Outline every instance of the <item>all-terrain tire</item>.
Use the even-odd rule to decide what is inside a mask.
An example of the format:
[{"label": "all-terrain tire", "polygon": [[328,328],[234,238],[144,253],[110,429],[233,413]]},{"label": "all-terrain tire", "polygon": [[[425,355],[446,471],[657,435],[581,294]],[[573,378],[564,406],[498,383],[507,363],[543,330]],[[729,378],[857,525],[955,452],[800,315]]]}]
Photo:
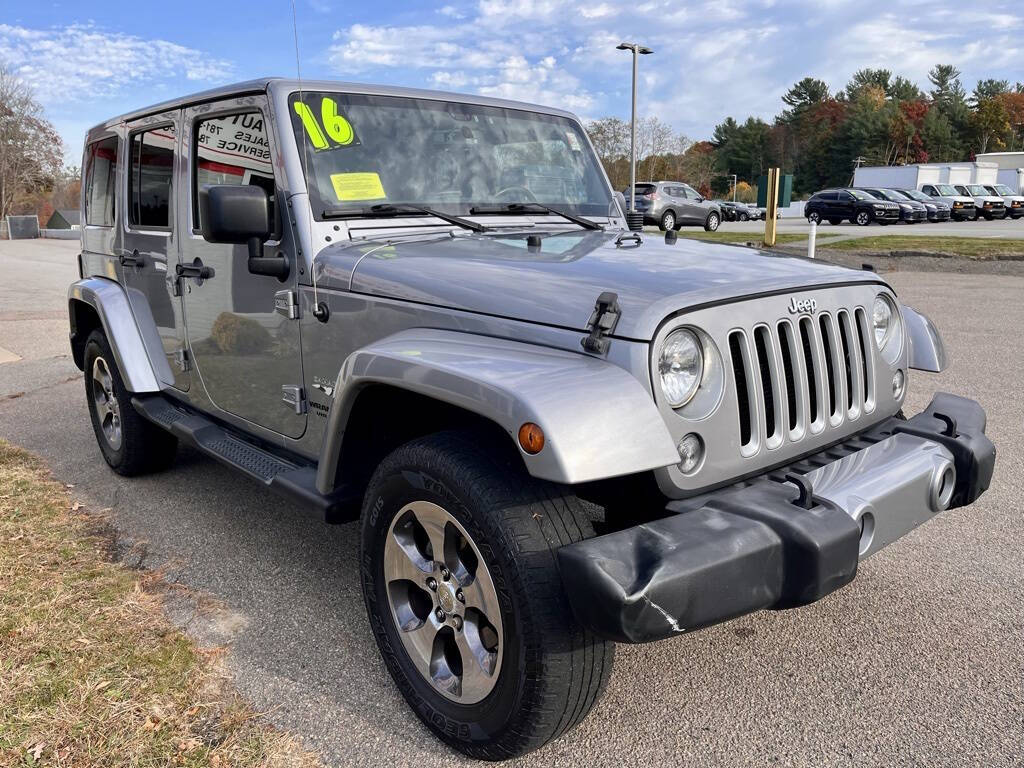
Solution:
[{"label": "all-terrain tire", "polygon": [[[560,547],[595,535],[585,505],[567,488],[527,476],[516,453],[489,444],[481,437],[469,432],[444,432],[418,439],[397,448],[377,468],[366,491],[361,518],[361,580],[369,621],[388,670],[413,711],[436,736],[460,752],[478,759],[501,760],[524,754],[565,733],[583,719],[600,696],[612,668],[614,645],[576,624],[562,586],[556,554]],[[444,508],[471,537],[490,573],[501,609],[503,656],[492,690],[478,703],[463,704],[444,697],[419,669],[404,646],[390,604],[383,556],[393,521],[402,510],[424,501]]]},{"label": "all-terrain tire", "polygon": [[[126,476],[134,476],[164,469],[174,461],[177,447],[177,438],[143,418],[131,405],[131,395],[127,390],[104,332],[96,328],[87,339],[84,352],[85,388],[90,415],[98,445],[108,465],[117,473]],[[104,422],[110,430],[115,419],[117,432],[105,432]],[[101,416],[99,402],[110,403]],[[96,377],[97,365],[101,366],[102,376]],[[112,439],[111,434],[117,434],[118,440]]]}]

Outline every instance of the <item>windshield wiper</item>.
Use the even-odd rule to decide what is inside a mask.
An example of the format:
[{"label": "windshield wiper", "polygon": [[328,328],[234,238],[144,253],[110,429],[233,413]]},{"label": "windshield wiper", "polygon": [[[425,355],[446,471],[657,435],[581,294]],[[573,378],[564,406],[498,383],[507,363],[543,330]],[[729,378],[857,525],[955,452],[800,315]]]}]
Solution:
[{"label": "windshield wiper", "polygon": [[585,218],[571,214],[537,202],[517,202],[501,205],[475,206],[470,209],[470,214],[512,214],[523,215],[535,212],[542,211],[555,214],[584,228],[589,230],[604,231],[602,226]]},{"label": "windshield wiper", "polygon": [[432,216],[452,224],[477,232],[485,232],[487,228],[481,225],[463,218],[441,212],[431,208],[409,204],[390,204],[384,203],[364,207],[335,209],[328,209],[323,212],[323,219],[336,219],[363,216],[377,217],[394,216],[406,213],[417,213]]}]

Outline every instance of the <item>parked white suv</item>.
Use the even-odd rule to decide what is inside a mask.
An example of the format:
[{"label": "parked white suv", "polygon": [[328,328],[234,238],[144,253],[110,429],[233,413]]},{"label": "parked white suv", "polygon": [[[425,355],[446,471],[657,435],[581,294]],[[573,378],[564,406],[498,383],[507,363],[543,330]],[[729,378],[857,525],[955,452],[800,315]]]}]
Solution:
[{"label": "parked white suv", "polygon": [[946,203],[950,205],[951,217],[956,220],[975,220],[979,214],[973,197],[961,193],[954,186],[947,184],[926,184],[921,186],[920,190],[931,197]]},{"label": "parked white suv", "polygon": [[1021,218],[1024,214],[1024,196],[1014,193],[1010,187],[1004,184],[996,184],[994,185],[985,185],[984,188],[994,195],[999,196],[1004,202],[1006,210],[1006,215],[1014,219]]},{"label": "parked white suv", "polygon": [[968,185],[955,185],[955,189],[963,195],[968,195],[973,198],[978,214],[988,220],[1005,218],[1007,210],[1002,198],[989,192],[983,185],[976,184]]}]

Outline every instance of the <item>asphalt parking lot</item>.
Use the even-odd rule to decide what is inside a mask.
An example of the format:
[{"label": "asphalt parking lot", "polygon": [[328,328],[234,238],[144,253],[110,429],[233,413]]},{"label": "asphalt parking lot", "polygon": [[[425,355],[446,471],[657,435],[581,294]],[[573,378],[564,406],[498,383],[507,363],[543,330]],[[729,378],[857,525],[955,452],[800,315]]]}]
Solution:
[{"label": "asphalt parking lot", "polygon": [[[908,412],[923,408],[935,388],[964,394],[982,401],[999,454],[992,488],[973,508],[949,511],[862,564],[856,582],[817,604],[788,612],[756,614],[688,636],[646,646],[619,646],[609,689],[586,721],[565,737],[515,765],[862,766],[1021,766],[1024,761],[1024,504],[1024,399],[1020,393],[1024,363],[1024,277],[899,272],[891,280],[905,302],[930,315],[945,337],[952,364],[945,374],[911,376]],[[240,691],[277,724],[301,736],[333,766],[469,765],[434,740],[407,709],[380,662],[366,622],[358,581],[356,525],[329,526],[192,451],[182,450],[177,466],[162,474],[128,481],[108,471],[94,442],[79,374],[68,354],[65,289],[77,277],[75,242],[0,242],[0,436],[42,456],[90,510],[108,510],[126,560],[159,570],[193,597],[171,601],[172,615],[206,642],[230,643],[229,666]],[[863,228],[871,235],[933,229],[921,227]],[[1004,225],[985,223],[954,225],[958,233]]]}]

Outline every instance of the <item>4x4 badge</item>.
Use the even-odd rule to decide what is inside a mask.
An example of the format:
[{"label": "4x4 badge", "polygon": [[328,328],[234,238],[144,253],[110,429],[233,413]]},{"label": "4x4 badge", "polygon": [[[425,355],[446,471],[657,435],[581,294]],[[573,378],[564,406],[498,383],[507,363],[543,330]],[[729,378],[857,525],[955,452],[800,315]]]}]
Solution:
[{"label": "4x4 badge", "polygon": [[789,306],[789,312],[792,314],[797,314],[806,313],[813,314],[816,310],[817,304],[816,300],[812,298],[808,299],[799,299],[792,297]]}]

